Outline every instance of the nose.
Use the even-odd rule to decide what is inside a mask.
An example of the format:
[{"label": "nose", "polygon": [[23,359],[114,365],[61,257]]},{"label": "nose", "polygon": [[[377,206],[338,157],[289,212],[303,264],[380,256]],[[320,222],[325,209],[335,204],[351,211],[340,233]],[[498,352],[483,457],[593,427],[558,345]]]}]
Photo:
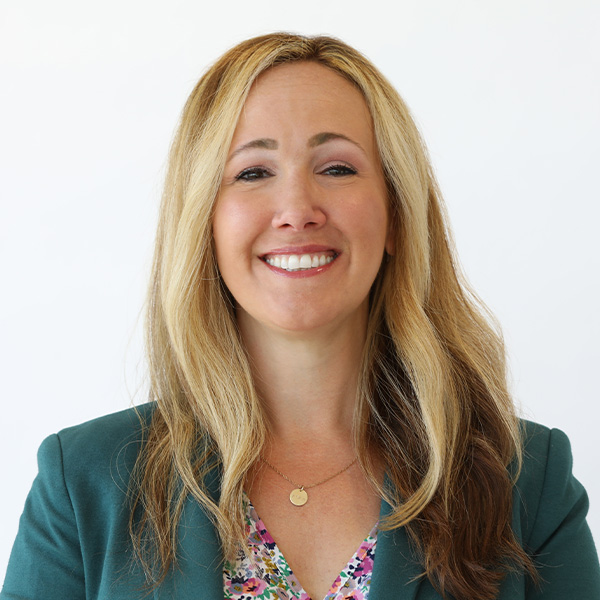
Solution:
[{"label": "nose", "polygon": [[312,186],[310,182],[296,176],[293,180],[289,180],[283,186],[273,215],[272,224],[273,228],[285,228],[295,231],[302,231],[309,228],[317,229],[326,223],[326,214],[324,210],[322,194]]}]

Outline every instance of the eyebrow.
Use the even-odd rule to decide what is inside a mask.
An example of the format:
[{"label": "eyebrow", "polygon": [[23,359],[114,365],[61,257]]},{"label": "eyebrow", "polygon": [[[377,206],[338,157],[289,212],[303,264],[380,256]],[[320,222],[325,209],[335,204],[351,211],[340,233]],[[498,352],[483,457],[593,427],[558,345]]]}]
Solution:
[{"label": "eyebrow", "polygon": [[260,138],[251,141],[239,147],[230,155],[229,160],[240,153],[246,150],[255,148],[259,148],[271,150],[274,150],[278,148],[278,144],[276,140],[269,138]]},{"label": "eyebrow", "polygon": [[[360,144],[343,134],[332,132],[321,132],[312,136],[308,142],[308,146],[312,148],[326,143],[330,141],[339,140],[345,140],[355,145],[364,152],[365,151]],[[229,156],[228,160],[230,160],[237,155],[246,150],[257,148],[271,150],[276,150],[278,147],[278,143],[275,139],[269,138],[258,138],[240,146]]]},{"label": "eyebrow", "polygon": [[348,137],[343,134],[332,132],[322,132],[315,135],[310,138],[308,143],[309,147],[315,147],[330,141],[337,140],[344,140],[349,142],[357,146],[364,151],[360,145],[355,141]]}]

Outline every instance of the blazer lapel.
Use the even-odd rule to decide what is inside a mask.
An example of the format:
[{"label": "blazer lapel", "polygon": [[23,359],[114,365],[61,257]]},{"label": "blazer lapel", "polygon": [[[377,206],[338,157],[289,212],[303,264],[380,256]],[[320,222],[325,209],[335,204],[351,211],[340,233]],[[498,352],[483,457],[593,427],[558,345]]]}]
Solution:
[{"label": "blazer lapel", "polygon": [[195,500],[188,499],[179,527],[178,565],[155,593],[155,600],[199,600],[223,600],[223,557],[218,535],[215,528]]},{"label": "blazer lapel", "polygon": [[[199,600],[223,600],[224,595],[223,582],[223,554],[217,530],[200,506],[197,501],[188,496],[184,508],[178,530],[178,565],[155,594],[155,600]],[[205,480],[207,490],[214,500],[219,502],[221,469],[217,466],[208,473]]]},{"label": "blazer lapel", "polygon": [[[179,527],[178,569],[174,570],[154,594],[155,600],[199,600],[223,600],[223,556],[220,543],[216,529],[195,500],[187,499]],[[422,570],[411,549],[408,537],[404,528],[391,531],[379,531],[371,584],[368,600],[415,600],[423,579],[420,575]],[[390,505],[382,499],[380,513],[380,523],[391,511]],[[218,476],[209,484],[209,488],[217,498],[216,483]],[[433,598],[440,598],[434,594]]]},{"label": "blazer lapel", "polygon": [[[369,593],[369,600],[414,600],[423,578],[418,576],[422,573],[422,568],[416,559],[411,549],[408,537],[404,527],[391,531],[378,531],[377,542],[371,585]],[[380,523],[392,510],[388,503],[382,500],[380,515]]]}]

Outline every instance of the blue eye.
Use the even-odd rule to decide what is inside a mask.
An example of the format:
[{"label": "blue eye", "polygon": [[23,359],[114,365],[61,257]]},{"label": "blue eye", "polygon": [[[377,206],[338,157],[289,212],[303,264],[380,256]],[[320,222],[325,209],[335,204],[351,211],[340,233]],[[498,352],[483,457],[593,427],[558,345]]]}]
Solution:
[{"label": "blue eye", "polygon": [[235,181],[253,181],[272,176],[271,173],[262,167],[251,167],[244,170],[235,177]]},{"label": "blue eye", "polygon": [[321,174],[330,175],[336,177],[348,176],[349,175],[356,175],[357,171],[351,167],[347,165],[343,164],[338,164],[327,167]]}]

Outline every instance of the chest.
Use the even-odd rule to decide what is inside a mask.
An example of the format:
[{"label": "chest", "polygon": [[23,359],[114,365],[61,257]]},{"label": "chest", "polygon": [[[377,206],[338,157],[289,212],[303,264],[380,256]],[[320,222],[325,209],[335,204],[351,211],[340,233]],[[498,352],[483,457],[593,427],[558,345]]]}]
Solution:
[{"label": "chest", "polygon": [[295,486],[275,474],[263,470],[248,489],[248,495],[259,516],[302,586],[313,599],[320,599],[326,595],[332,584],[373,528],[378,519],[381,501],[358,468],[354,473],[342,474],[336,480],[307,489],[307,503],[296,507],[290,500],[290,494]]}]

